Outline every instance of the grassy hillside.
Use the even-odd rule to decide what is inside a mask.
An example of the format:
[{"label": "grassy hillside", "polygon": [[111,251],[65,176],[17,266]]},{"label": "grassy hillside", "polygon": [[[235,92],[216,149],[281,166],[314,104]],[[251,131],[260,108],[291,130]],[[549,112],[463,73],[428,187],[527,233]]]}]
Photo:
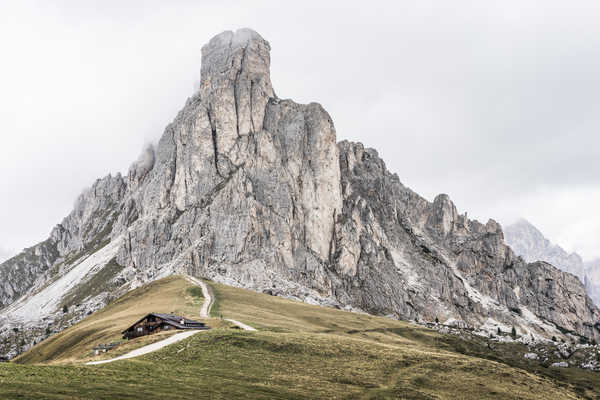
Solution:
[{"label": "grassy hillside", "polygon": [[543,379],[497,363],[465,357],[384,346],[375,346],[360,340],[301,333],[248,332],[228,330],[215,330],[194,336],[188,340],[139,359],[94,367],[74,366],[41,366],[19,365],[0,366],[0,398],[11,398],[26,393],[32,398],[57,399],[81,398],[114,399],[162,398],[177,399],[197,398],[214,399],[252,398],[257,399],[367,399],[400,398],[421,399],[444,398],[472,398],[575,399],[574,395],[565,389],[557,387]]},{"label": "grassy hillside", "polygon": [[[122,337],[121,332],[141,317],[151,312],[173,313],[200,320],[199,312],[203,299],[200,291],[181,277],[170,277],[132,291],[117,300],[102,310],[88,317],[81,322],[62,332],[49,338],[16,359],[16,363],[39,363],[76,362],[103,357],[93,357],[93,347],[98,344],[120,341]],[[164,337],[171,334],[165,332],[162,337],[158,336],[137,339],[107,354],[107,356],[114,356]]]},{"label": "grassy hillside", "polygon": [[[293,332],[300,331],[359,339],[375,344],[401,347],[404,351],[413,350],[428,353],[461,355],[498,362],[516,369],[527,371],[550,381],[556,386],[567,387],[580,398],[600,399],[600,373],[574,368],[549,368],[536,361],[527,360],[522,356],[530,350],[522,343],[492,343],[493,350],[489,346],[490,342],[485,338],[473,335],[458,336],[440,334],[436,331],[402,321],[397,321],[368,315],[352,313],[295,302],[272,296],[260,295],[250,291],[219,284],[211,283],[210,286],[217,301],[212,310],[215,317],[221,315],[249,323],[258,328],[278,332]],[[445,368],[453,368],[453,363],[446,363]]]},{"label": "grassy hillside", "polygon": [[[165,399],[205,398],[210,399],[254,398],[261,399],[381,399],[390,398],[425,399],[478,399],[487,398],[556,399],[595,398],[594,387],[572,386],[555,377],[527,372],[527,366],[513,367],[504,360],[493,361],[482,358],[486,354],[478,345],[399,321],[314,306],[217,284],[210,284],[216,300],[213,315],[236,319],[258,328],[259,332],[247,332],[224,326],[198,334],[184,341],[140,358],[97,366],[63,363],[77,361],[90,346],[84,332],[98,332],[100,326],[125,324],[132,307],[165,307],[164,311],[179,311],[191,316],[199,310],[199,303],[188,283],[179,278],[169,278],[127,295],[103,311],[56,337],[56,342],[47,341],[19,359],[20,364],[0,364],[0,398],[89,399]],[[28,364],[47,361],[55,365]],[[157,290],[164,295],[155,297]],[[590,373],[589,380],[598,376]]]},{"label": "grassy hillside", "polygon": [[278,332],[303,332],[317,334],[338,335],[371,341],[377,343],[384,344],[405,345],[414,344],[412,339],[419,338],[419,342],[435,341],[439,336],[435,331],[401,321],[364,314],[353,313],[331,308],[322,307],[262,294],[221,284],[211,283],[210,287],[215,300],[215,304],[211,311],[212,316],[219,317],[232,318],[251,325],[257,329]]}]

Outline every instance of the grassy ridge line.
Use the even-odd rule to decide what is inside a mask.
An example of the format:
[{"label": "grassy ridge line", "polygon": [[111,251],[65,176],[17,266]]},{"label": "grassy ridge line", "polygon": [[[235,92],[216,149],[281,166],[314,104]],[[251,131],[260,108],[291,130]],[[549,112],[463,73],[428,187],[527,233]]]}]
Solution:
[{"label": "grassy ridge line", "polygon": [[[177,313],[193,319],[200,319],[199,311],[203,300],[200,288],[196,288],[182,278],[174,276],[155,282],[132,291],[68,329],[47,339],[13,361],[17,363],[57,363],[90,361],[120,355],[136,348],[165,338],[165,335],[138,338],[129,342],[125,345],[99,357],[93,357],[93,347],[98,344],[118,341],[122,339],[121,332],[144,315],[152,312]],[[209,326],[220,326],[220,321],[210,321]]]}]

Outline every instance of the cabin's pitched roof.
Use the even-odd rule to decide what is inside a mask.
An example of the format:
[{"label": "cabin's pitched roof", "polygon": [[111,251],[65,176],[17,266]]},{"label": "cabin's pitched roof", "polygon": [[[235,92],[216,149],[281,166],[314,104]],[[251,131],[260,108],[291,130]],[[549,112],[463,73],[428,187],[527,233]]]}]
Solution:
[{"label": "cabin's pitched roof", "polygon": [[[160,318],[172,325],[184,328],[197,325],[204,326],[205,324],[201,322],[188,319],[184,317],[172,314],[168,314],[152,313],[150,315]],[[183,320],[185,324],[181,324],[181,320]]]},{"label": "cabin's pitched roof", "polygon": [[[184,317],[172,314],[150,313],[141,318],[135,322],[122,332],[122,335],[134,326],[149,316],[153,316],[162,319],[166,323],[177,328],[182,329],[194,329],[192,328],[200,329],[205,328],[205,324],[201,322],[188,319]],[[181,324],[181,320],[183,320],[184,324]]]}]

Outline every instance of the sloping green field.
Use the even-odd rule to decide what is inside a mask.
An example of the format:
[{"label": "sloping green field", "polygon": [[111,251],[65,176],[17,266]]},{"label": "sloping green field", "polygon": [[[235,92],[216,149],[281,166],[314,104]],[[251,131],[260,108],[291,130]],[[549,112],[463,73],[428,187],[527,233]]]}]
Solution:
[{"label": "sloping green field", "polygon": [[[246,398],[269,399],[383,399],[388,398],[441,399],[558,399],[595,398],[594,387],[572,386],[560,378],[530,372],[523,368],[474,356],[478,347],[405,322],[314,306],[217,284],[210,284],[216,303],[212,311],[217,329],[199,333],[186,340],[140,358],[97,366],[85,366],[74,362],[84,359],[88,341],[83,333],[101,321],[105,327],[114,312],[119,327],[129,321],[123,314],[127,310],[146,306],[143,292],[132,292],[104,310],[61,334],[65,338],[45,341],[19,359],[20,364],[0,364],[0,398],[63,399],[225,399]],[[168,311],[182,310],[192,315],[194,306],[199,309],[199,301],[190,294],[190,284],[180,278],[173,277],[137,290],[162,294],[152,296],[170,304]],[[257,327],[258,332],[248,332],[217,324],[220,315]],[[599,376],[589,372],[589,379]]]},{"label": "sloping green field", "polygon": [[[200,290],[180,277],[170,277],[132,291],[115,301],[102,310],[93,314],[77,324],[56,335],[50,337],[16,359],[16,363],[50,363],[79,362],[98,359],[103,357],[93,357],[93,347],[100,343],[110,343],[122,340],[121,332],[145,315],[151,312],[168,313],[172,312],[193,319],[200,320],[200,307],[203,301]],[[158,339],[163,339],[171,333],[166,333],[156,336],[138,338],[111,352],[108,356],[114,356]],[[221,321],[205,321],[211,326]]]}]

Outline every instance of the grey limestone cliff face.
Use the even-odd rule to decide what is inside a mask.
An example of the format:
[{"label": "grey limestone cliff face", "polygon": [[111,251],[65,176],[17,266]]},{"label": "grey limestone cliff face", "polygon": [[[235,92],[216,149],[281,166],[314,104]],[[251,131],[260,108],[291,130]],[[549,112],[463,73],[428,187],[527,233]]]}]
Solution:
[{"label": "grey limestone cliff face", "polygon": [[[122,211],[123,199],[128,185],[120,175],[110,176],[99,179],[79,196],[71,213],[51,231],[49,238],[43,242],[25,250],[16,256],[0,264],[0,355],[12,357],[48,336],[65,328],[76,322],[89,313],[103,307],[115,293],[122,293],[125,288],[117,290],[123,283],[123,277],[115,277],[116,271],[122,269],[112,259],[117,253],[106,256],[104,260],[93,263],[111,242],[111,234],[118,216]],[[109,265],[102,275],[106,279],[90,289],[81,284],[90,281],[105,265]],[[62,314],[63,303],[71,310],[69,314]]]},{"label": "grey limestone cliff face", "polygon": [[110,176],[97,180],[91,188],[83,192],[77,200],[73,211],[58,225],[52,230],[48,239],[43,242],[25,250],[16,256],[0,264],[0,309],[10,304],[25,294],[33,287],[59,272],[69,259],[87,252],[91,253],[110,240],[110,236],[126,186],[120,175],[114,177]]},{"label": "grey limestone cliff face", "polygon": [[547,324],[594,337],[598,334],[597,320],[600,315],[577,278],[545,263],[526,263],[505,245],[501,226],[491,219],[485,226],[458,213],[455,206],[446,195],[438,195],[432,204],[401,184],[397,176],[388,172],[374,150],[364,149],[362,145],[343,142],[339,144],[344,207],[336,225],[337,250],[335,262],[341,288],[336,288],[336,296],[344,302],[375,313],[396,315],[401,318],[422,318],[432,321],[435,317],[458,318],[473,326],[485,326],[494,321],[517,326],[537,325],[539,334],[549,330]]},{"label": "grey limestone cliff face", "polygon": [[600,304],[600,262],[597,260],[584,263],[582,257],[576,253],[569,253],[557,245],[550,242],[538,229],[525,219],[520,220],[510,225],[505,228],[506,243],[519,255],[529,262],[542,261],[549,263],[564,271],[575,275],[584,285],[588,294],[596,304]]},{"label": "grey limestone cliff face", "polygon": [[[521,331],[547,335],[563,330],[598,338],[599,310],[590,302],[580,281],[545,263],[526,263],[505,246],[501,227],[491,220],[485,225],[461,215],[446,194],[438,196],[432,204],[409,189],[388,171],[376,151],[355,143],[337,141],[332,119],[318,103],[304,105],[276,97],[270,78],[270,45],[254,31],[245,29],[218,35],[202,48],[201,87],[167,128],[156,147],[147,148],[126,176],[108,177],[98,182],[78,202],[75,210],[50,236],[57,253],[38,271],[30,264],[31,277],[37,276],[69,254],[86,249],[105,253],[123,268],[117,279],[134,285],[180,271],[234,285],[309,302],[403,318],[459,320],[473,326],[517,325]],[[5,289],[0,291],[9,303],[17,291],[7,297]],[[13,264],[4,264],[0,268],[11,269]]]},{"label": "grey limestone cliff face", "polygon": [[49,239],[30,248],[24,250],[16,256],[0,264],[0,309],[10,304],[25,293],[35,283],[36,279],[44,274],[48,269],[58,259],[58,253],[55,242]]},{"label": "grey limestone cliff face", "polygon": [[[134,266],[150,279],[167,264],[174,270],[183,270],[198,275],[215,277],[253,288],[301,287],[312,288],[311,281],[327,285],[322,263],[330,256],[336,211],[341,210],[340,176],[335,131],[330,117],[319,104],[302,105],[275,97],[269,75],[270,45],[251,30],[241,30],[234,33],[226,32],[214,38],[203,49],[200,92],[190,99],[160,140],[156,153],[156,164],[127,197],[128,213],[122,214],[116,232],[126,232],[126,240],[118,256],[118,263]],[[127,224],[128,214],[140,216],[138,222]]]},{"label": "grey limestone cliff face", "polygon": [[585,263],[585,272],[586,274],[584,283],[587,290],[590,296],[594,301],[596,305],[600,305],[600,259],[596,259]]},{"label": "grey limestone cliff face", "polygon": [[534,262],[539,260],[547,262],[559,268],[564,271],[572,273],[579,278],[583,282],[585,278],[585,269],[583,259],[576,253],[568,253],[559,246],[552,243],[534,226],[525,219],[520,220],[506,227],[505,230],[506,241],[516,253],[524,258],[527,262]]}]

